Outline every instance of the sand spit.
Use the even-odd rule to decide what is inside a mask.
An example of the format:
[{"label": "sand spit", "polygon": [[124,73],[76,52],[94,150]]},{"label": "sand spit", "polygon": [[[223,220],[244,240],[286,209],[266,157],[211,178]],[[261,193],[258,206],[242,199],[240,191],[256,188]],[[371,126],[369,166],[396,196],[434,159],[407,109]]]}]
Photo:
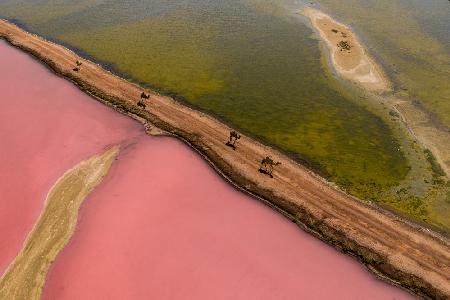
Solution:
[{"label": "sand spit", "polygon": [[46,276],[51,264],[70,239],[75,230],[79,209],[84,200],[95,187],[100,184],[103,178],[107,173],[119,151],[117,146],[99,155],[83,161],[67,172],[57,181],[48,194],[46,201],[46,205],[37,222],[24,244],[24,247],[0,279],[0,299],[10,299],[25,300],[40,299]]},{"label": "sand spit", "polygon": [[429,114],[416,104],[414,102],[394,99],[395,107],[401,115],[403,120],[411,132],[422,145],[425,148],[430,150],[433,154],[443,170],[450,179],[450,131],[442,126],[433,121]]},{"label": "sand spit", "polygon": [[[330,52],[331,60],[333,66],[337,73],[345,79],[355,82],[365,89],[376,92],[387,92],[392,91],[392,85],[380,66],[370,56],[351,29],[345,25],[338,22],[324,13],[316,9],[308,7],[302,13],[310,19],[313,26],[327,46]],[[450,177],[450,151],[448,151],[450,144],[450,133],[446,130],[434,125],[429,115],[422,109],[418,107],[412,102],[399,99],[392,99],[392,103],[401,115],[406,124],[418,141],[420,141],[424,147],[430,150],[436,158],[447,175]]]},{"label": "sand spit", "polygon": [[[188,108],[170,98],[154,93],[150,93],[150,98],[145,101],[146,109],[140,108],[137,104],[144,89],[104,70],[101,66],[83,59],[66,48],[29,33],[6,21],[0,21],[0,36],[4,37],[9,43],[33,55],[48,66],[56,73],[70,80],[80,88],[100,101],[113,107],[117,110],[128,115],[141,118],[163,130],[183,140],[210,162],[218,172],[237,187],[251,194],[275,208],[301,227],[344,252],[356,257],[375,273],[392,282],[399,284],[421,296],[438,299],[448,299],[450,295],[450,248],[448,240],[376,207],[362,202],[334,188],[323,179],[281,153],[245,136],[241,138],[239,146],[236,151],[224,145],[229,136],[230,128],[210,116]],[[259,162],[266,155],[270,155],[282,164],[275,169],[274,180],[258,172]],[[84,64],[79,72],[73,71],[77,59]]]},{"label": "sand spit", "polygon": [[357,83],[369,90],[382,92],[391,90],[391,84],[382,70],[374,61],[367,52],[357,38],[351,29],[333,19],[329,16],[318,10],[311,8],[306,8],[303,13],[310,18],[312,25],[318,32],[321,38],[325,41],[330,52],[332,63],[337,73],[344,78]]}]

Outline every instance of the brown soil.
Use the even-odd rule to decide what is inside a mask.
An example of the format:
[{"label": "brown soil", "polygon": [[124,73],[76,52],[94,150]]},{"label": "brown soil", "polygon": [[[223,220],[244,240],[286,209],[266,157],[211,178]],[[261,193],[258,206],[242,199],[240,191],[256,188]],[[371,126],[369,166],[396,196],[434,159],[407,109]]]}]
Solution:
[{"label": "brown soil", "polygon": [[[183,140],[207,159],[218,172],[238,188],[247,192],[278,210],[301,227],[346,253],[354,255],[375,273],[401,285],[420,296],[438,299],[450,299],[450,246],[448,240],[374,206],[368,205],[334,188],[323,179],[281,153],[243,135],[236,150],[226,146],[231,128],[209,116],[184,106],[170,98],[154,93],[146,101],[146,110],[136,107],[143,89],[104,70],[98,65],[83,59],[67,49],[24,31],[12,24],[0,20],[0,35],[13,45],[33,55],[47,65],[58,74],[70,80],[92,96],[122,112],[151,124]],[[273,179],[259,172],[259,162],[267,155],[282,163],[275,170]],[[84,62],[81,69],[78,73],[72,70],[77,60]]]}]

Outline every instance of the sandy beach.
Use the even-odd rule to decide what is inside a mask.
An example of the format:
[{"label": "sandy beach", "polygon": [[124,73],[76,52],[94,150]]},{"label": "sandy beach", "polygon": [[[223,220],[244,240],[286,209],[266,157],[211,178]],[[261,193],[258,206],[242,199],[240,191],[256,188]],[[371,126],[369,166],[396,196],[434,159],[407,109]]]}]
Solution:
[{"label": "sandy beach", "polygon": [[367,52],[351,29],[343,24],[338,22],[322,12],[312,8],[306,8],[303,12],[311,21],[312,25],[318,32],[330,51],[332,63],[337,73],[344,78],[350,80],[359,84],[366,89],[374,91],[383,92],[391,90],[391,84],[382,70],[374,61]]},{"label": "sandy beach", "polygon": [[[67,49],[24,31],[5,21],[0,21],[0,35],[13,45],[33,55],[57,73],[73,82],[86,92],[119,111],[141,120],[150,127],[155,126],[183,140],[200,153],[212,164],[221,175],[241,189],[264,201],[285,215],[301,227],[346,253],[356,257],[374,272],[387,278],[422,296],[446,300],[450,295],[450,249],[448,241],[416,225],[411,224],[374,206],[367,205],[356,199],[334,188],[324,180],[282,154],[247,137],[243,136],[236,152],[223,144],[228,140],[230,128],[209,116],[186,107],[167,97],[152,92],[146,102],[146,109],[139,108],[137,104],[143,89],[102,69],[99,65],[83,59]],[[369,88],[381,90],[387,87],[376,70],[371,68],[367,71],[360,70],[361,62],[370,63],[362,57],[354,68],[352,59],[342,59],[342,68],[357,78]],[[265,155],[270,155],[282,164],[275,169],[273,179],[258,172],[259,162]],[[78,72],[72,71],[77,60],[83,61],[82,69]]]}]

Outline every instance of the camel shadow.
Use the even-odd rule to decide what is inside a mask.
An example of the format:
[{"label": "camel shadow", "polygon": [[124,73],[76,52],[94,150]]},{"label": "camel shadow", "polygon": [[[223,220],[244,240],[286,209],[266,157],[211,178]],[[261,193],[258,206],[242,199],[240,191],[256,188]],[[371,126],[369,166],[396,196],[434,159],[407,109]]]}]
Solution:
[{"label": "camel shadow", "polygon": [[260,173],[270,176],[272,178],[274,178],[272,174],[266,170],[262,168],[260,168],[259,171]]},{"label": "camel shadow", "polygon": [[233,144],[229,142],[228,141],[225,145],[233,149],[234,150],[236,150],[236,146]]}]

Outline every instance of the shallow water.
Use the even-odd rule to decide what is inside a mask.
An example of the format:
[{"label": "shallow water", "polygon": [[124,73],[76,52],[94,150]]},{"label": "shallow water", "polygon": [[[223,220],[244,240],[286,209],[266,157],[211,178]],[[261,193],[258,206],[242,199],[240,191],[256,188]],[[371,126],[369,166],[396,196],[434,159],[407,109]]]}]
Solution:
[{"label": "shallow water", "polygon": [[46,192],[59,175],[82,159],[99,152],[107,145],[118,143],[123,145],[123,150],[104,182],[91,194],[83,205],[76,233],[69,244],[56,260],[50,272],[44,293],[44,299],[180,299],[302,299],[410,299],[409,294],[375,279],[359,264],[303,232],[290,222],[259,202],[235,190],[226,183],[195,153],[182,143],[170,138],[157,138],[145,136],[138,125],[90,99],[64,80],[55,76],[28,56],[0,43],[0,57],[3,66],[0,72],[2,88],[2,111],[0,127],[2,142],[0,193],[1,212],[0,225],[1,257],[3,265],[11,260],[25,234],[41,209]]},{"label": "shallow water", "polygon": [[450,8],[449,1],[425,0],[363,0],[319,0],[325,10],[356,29],[364,39],[364,40],[376,53],[397,84],[397,95],[407,100],[419,100],[445,127],[450,128],[450,86],[447,81],[450,76]]},{"label": "shallow water", "polygon": [[230,0],[124,1],[95,1],[59,2],[55,6],[53,1],[5,1],[0,6],[0,14],[22,21],[32,30],[77,48],[97,59],[112,65],[120,72],[135,80],[143,82],[163,91],[176,93],[197,107],[207,110],[232,123],[236,126],[305,160],[355,195],[365,198],[375,198],[403,178],[408,171],[406,162],[387,125],[379,118],[356,104],[361,99],[351,94],[344,95],[333,76],[323,68],[318,41],[312,38],[312,30],[302,23],[296,12],[302,6],[294,1],[251,0],[247,1]]},{"label": "shallow water", "polygon": [[124,152],[105,181],[89,198],[82,211],[78,231],[68,247],[63,251],[50,273],[43,299],[150,299],[362,299],[409,299],[408,295],[373,279],[363,268],[329,247],[300,231],[298,227],[258,202],[233,189],[214,173],[208,165],[182,143],[168,138],[159,139],[144,138]]}]

